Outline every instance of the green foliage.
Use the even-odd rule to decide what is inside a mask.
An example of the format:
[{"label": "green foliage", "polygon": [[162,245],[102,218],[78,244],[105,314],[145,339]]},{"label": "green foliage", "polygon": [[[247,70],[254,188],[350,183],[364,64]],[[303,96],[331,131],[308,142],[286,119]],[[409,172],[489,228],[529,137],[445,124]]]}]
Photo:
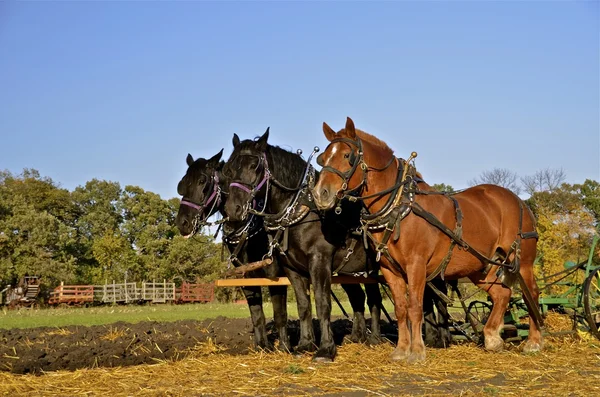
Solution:
[{"label": "green foliage", "polygon": [[579,189],[580,198],[583,204],[593,215],[595,219],[595,224],[596,228],[600,228],[600,183],[596,181],[587,179],[582,185],[575,185],[575,187]]},{"label": "green foliage", "polygon": [[453,186],[442,183],[438,183],[433,185],[432,184],[432,188],[438,191],[443,192],[452,192],[454,191]]},{"label": "green foliage", "polygon": [[[595,203],[592,189],[587,194],[582,193],[582,186],[587,186],[590,190],[598,184],[588,180],[584,185],[571,185],[564,183],[559,187],[551,190],[534,192],[527,202],[533,210],[537,220],[537,230],[540,237],[538,243],[538,259],[537,276],[543,280],[555,281],[547,277],[564,270],[564,263],[569,260],[578,263],[586,258],[589,251],[593,235],[596,231],[593,226],[597,222],[589,206]],[[544,292],[549,293],[560,293],[562,287],[555,287]],[[580,282],[583,280],[568,280],[574,282]]]},{"label": "green foliage", "polygon": [[25,170],[22,175],[15,176],[8,172],[0,172],[0,287],[9,283],[13,284],[26,274],[42,276],[45,285],[52,288],[62,281],[67,283],[100,284],[107,280],[122,281],[125,277],[129,280],[172,279],[176,277],[189,280],[213,280],[221,268],[220,247],[209,237],[200,235],[189,241],[180,237],[175,222],[179,201],[175,199],[163,200],[158,195],[135,186],[127,186],[123,190],[118,183],[94,179],[70,192],[57,186],[50,178],[43,178],[36,170]]}]

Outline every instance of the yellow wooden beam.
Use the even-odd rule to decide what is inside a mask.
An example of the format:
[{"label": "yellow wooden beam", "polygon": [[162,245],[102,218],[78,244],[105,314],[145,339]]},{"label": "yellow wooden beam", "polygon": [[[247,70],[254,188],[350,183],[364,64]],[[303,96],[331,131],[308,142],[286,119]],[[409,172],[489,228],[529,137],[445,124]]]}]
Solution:
[{"label": "yellow wooden beam", "polygon": [[[220,287],[230,287],[253,286],[287,286],[291,284],[287,277],[281,277],[277,278],[252,278],[230,279],[220,279],[215,281],[215,286]],[[355,277],[353,276],[332,276],[332,284],[358,284],[377,283],[377,280],[372,278],[367,278],[360,276]]]}]

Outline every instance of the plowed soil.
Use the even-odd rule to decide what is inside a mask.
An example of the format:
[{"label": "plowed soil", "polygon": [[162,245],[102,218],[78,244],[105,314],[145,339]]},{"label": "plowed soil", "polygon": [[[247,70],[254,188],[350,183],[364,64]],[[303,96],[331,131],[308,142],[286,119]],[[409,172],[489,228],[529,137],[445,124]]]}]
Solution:
[{"label": "plowed soil", "polygon": [[[0,370],[21,374],[39,374],[43,372],[65,369],[72,370],[84,368],[126,366],[156,362],[160,360],[184,358],[201,342],[211,342],[219,345],[223,352],[234,355],[245,355],[253,349],[252,325],[250,319],[219,318],[200,321],[187,320],[174,322],[142,322],[134,324],[122,323],[99,326],[71,326],[62,328],[42,327],[44,328],[0,330]],[[332,324],[336,344],[341,344],[345,336],[350,334],[352,325],[348,319],[337,319]],[[289,321],[289,330],[291,346],[297,345],[299,337],[299,321]],[[387,335],[394,335],[396,330],[385,322],[382,326],[382,332]],[[271,322],[268,326],[269,338],[273,343],[277,337]],[[314,320],[316,340],[319,340],[318,320]]]}]

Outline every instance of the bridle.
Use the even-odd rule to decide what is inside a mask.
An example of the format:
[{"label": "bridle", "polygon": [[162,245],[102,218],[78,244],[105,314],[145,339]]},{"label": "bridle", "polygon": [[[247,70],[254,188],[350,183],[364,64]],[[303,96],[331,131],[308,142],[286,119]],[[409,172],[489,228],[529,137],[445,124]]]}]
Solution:
[{"label": "bridle", "polygon": [[[320,173],[327,172],[331,172],[339,176],[343,182],[340,188],[336,193],[336,197],[338,200],[338,204],[335,209],[335,213],[339,215],[342,211],[340,201],[345,198],[347,198],[352,201],[363,200],[368,197],[380,195],[381,192],[367,197],[359,197],[363,188],[367,188],[367,178],[369,170],[378,171],[383,171],[389,167],[396,159],[393,155],[389,162],[382,168],[369,167],[364,160],[364,154],[361,139],[357,137],[355,141],[349,138],[342,137],[331,140],[330,144],[341,142],[348,145],[352,150],[348,158],[351,168],[343,172],[331,166],[323,166],[323,161],[321,157],[324,153],[317,158],[317,164],[323,167]],[[349,182],[359,167],[362,171],[362,180],[355,188],[348,189]]]},{"label": "bridle", "polygon": [[[213,213],[221,201],[221,189],[219,185],[218,171],[215,171],[211,179],[212,188],[212,192],[205,200],[202,204],[198,204],[184,197],[181,199],[180,204],[195,209],[197,212],[193,220],[191,236],[196,233],[203,224],[205,224],[205,220]],[[210,207],[210,210],[206,214],[205,209]]]},{"label": "bridle", "polygon": [[[250,184],[240,181],[234,181],[229,184],[230,188],[235,187],[240,189],[250,195],[250,197],[243,207],[242,219],[245,219],[249,213],[256,215],[263,215],[267,205],[268,192],[270,187],[271,173],[268,164],[266,153],[263,152],[262,155],[245,154],[241,154],[238,156],[248,156],[257,157],[259,161],[256,167],[257,171],[262,165],[263,171],[263,177],[258,183]],[[256,209],[257,205],[256,194],[261,190],[264,185],[266,185],[266,190],[264,202],[261,209],[257,211]]]}]

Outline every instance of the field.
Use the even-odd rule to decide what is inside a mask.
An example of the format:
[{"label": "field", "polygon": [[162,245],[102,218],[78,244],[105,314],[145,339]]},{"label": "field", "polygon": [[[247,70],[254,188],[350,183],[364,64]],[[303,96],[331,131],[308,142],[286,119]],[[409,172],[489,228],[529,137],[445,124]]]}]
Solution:
[{"label": "field", "polygon": [[[370,395],[484,395],[581,396],[600,395],[600,342],[584,333],[546,338],[546,349],[540,353],[527,355],[519,352],[519,345],[509,343],[503,353],[489,353],[473,343],[456,344],[446,349],[429,349],[425,362],[411,365],[389,361],[396,330],[385,321],[383,330],[391,342],[374,347],[346,342],[343,338],[350,333],[351,322],[335,311],[334,332],[339,355],[333,364],[314,364],[307,355],[297,357],[283,352],[253,351],[252,346],[252,329],[245,304],[215,305],[122,306],[82,309],[65,309],[6,311],[0,315],[0,394],[30,395],[293,395],[365,396]],[[548,320],[548,330],[555,331],[570,328],[570,319],[553,314]],[[291,321],[289,326],[292,345],[297,343],[299,332],[293,304],[289,304]],[[271,317],[271,307],[266,304],[266,316]],[[270,339],[276,338],[269,323]],[[319,325],[314,321],[317,338]]]}]

